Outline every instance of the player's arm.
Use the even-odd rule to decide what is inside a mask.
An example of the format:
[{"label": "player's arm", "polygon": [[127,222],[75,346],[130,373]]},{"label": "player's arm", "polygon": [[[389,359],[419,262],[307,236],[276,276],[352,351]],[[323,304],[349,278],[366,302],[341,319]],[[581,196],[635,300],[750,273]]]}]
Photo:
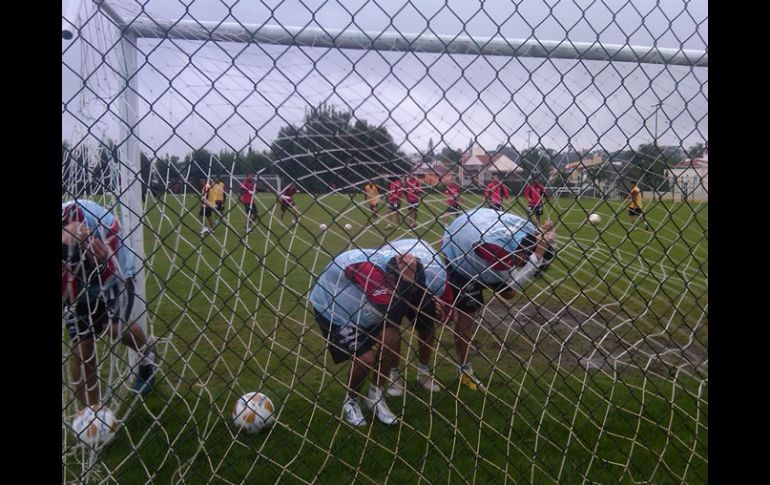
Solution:
[{"label": "player's arm", "polygon": [[556,236],[553,222],[547,220],[540,229],[537,239],[537,244],[535,249],[524,266],[511,272],[512,277],[512,281],[507,291],[514,290],[523,291],[526,287],[538,273],[543,263],[546,252],[553,246]]}]

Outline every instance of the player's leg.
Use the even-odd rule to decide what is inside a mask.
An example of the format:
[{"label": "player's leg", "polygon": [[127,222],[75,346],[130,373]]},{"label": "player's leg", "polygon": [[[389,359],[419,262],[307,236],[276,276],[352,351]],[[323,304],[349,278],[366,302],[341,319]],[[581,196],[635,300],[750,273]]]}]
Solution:
[{"label": "player's leg", "polygon": [[373,411],[378,420],[385,424],[391,425],[397,422],[397,418],[392,412],[387,405],[383,391],[383,387],[388,381],[391,369],[396,365],[400,357],[399,350],[400,333],[398,326],[387,324],[383,324],[373,340],[379,344],[376,359],[375,374],[369,388],[368,395],[364,402],[367,408]]},{"label": "player's leg", "polygon": [[70,371],[76,399],[84,406],[94,405],[99,403],[99,392],[98,371],[96,359],[94,337],[90,336],[91,337],[80,339],[72,344],[72,358],[70,362]]},{"label": "player's leg", "polygon": [[127,347],[136,352],[140,357],[136,371],[136,379],[134,383],[134,390],[144,395],[154,386],[154,377],[157,366],[155,345],[147,336],[143,328],[132,319],[132,313],[135,294],[133,279],[129,279],[123,284],[118,284],[112,291],[112,295],[108,304],[110,317],[109,334],[113,340],[119,340]]},{"label": "player's leg", "polygon": [[439,392],[441,388],[433,376],[430,365],[435,341],[435,330],[432,315],[423,315],[417,319],[415,327],[418,339],[418,360],[416,381],[422,388],[431,392]]},{"label": "player's leg", "polygon": [[101,332],[107,319],[106,304],[101,298],[88,294],[86,289],[80,289],[76,302],[64,309],[64,319],[72,345],[71,351],[72,357],[70,368],[75,397],[84,406],[99,404],[100,399],[98,369],[96,355],[95,336]]},{"label": "player's leg", "polygon": [[472,336],[476,327],[476,316],[478,311],[484,303],[482,288],[478,283],[469,283],[450,269],[448,273],[449,280],[456,298],[454,308],[456,316],[454,329],[455,345],[458,361],[458,371],[460,378],[460,384],[474,390],[483,389],[481,383],[475,376],[469,359]]}]

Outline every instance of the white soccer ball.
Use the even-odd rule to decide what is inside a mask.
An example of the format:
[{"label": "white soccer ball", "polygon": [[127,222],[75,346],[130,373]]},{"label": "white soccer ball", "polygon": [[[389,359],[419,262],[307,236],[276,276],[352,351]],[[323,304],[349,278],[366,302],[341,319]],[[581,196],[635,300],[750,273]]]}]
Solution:
[{"label": "white soccer ball", "polygon": [[233,423],[238,430],[248,433],[256,433],[267,427],[271,426],[274,421],[274,407],[272,401],[264,394],[257,392],[250,392],[240,397],[236,402],[233,411]]},{"label": "white soccer ball", "polygon": [[117,432],[119,424],[114,414],[108,407],[104,406],[100,408],[96,405],[92,405],[78,412],[74,418],[72,424],[72,430],[81,443],[91,448],[99,448],[109,443],[115,436]]},{"label": "white soccer ball", "polygon": [[588,219],[591,224],[596,224],[600,222],[601,221],[601,217],[597,214],[595,213],[593,213],[589,215]]},{"label": "white soccer ball", "polygon": [[327,229],[327,225],[325,224],[320,224],[319,227],[320,230],[325,231]]},{"label": "white soccer ball", "polygon": [[348,223],[349,224],[345,224],[344,228],[347,230],[351,230],[353,226],[352,225]]}]

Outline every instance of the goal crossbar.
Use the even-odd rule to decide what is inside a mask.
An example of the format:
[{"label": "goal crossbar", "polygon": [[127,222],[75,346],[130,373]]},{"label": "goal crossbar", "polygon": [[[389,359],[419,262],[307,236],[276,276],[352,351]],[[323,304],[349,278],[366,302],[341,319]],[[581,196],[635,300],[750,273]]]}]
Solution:
[{"label": "goal crossbar", "polygon": [[[699,50],[611,44],[596,42],[575,42],[568,40],[511,39],[500,37],[479,37],[387,32],[350,32],[334,29],[185,20],[135,18],[128,22],[105,0],[94,0],[120,29],[132,32],[137,38],[150,38],[247,43],[307,47],[427,53],[586,60],[708,67],[708,55],[706,50]],[[63,21],[62,36],[72,34]]]}]

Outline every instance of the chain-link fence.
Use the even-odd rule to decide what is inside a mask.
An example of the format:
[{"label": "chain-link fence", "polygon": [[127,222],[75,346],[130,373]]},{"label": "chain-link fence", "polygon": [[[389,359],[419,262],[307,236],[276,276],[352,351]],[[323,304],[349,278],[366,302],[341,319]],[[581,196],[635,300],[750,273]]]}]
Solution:
[{"label": "chain-link fence", "polygon": [[62,459],[65,481],[136,483],[400,482],[653,482],[703,482],[708,467],[708,134],[707,14],[705,2],[545,2],[223,1],[157,2],[72,0],[62,14]]}]

